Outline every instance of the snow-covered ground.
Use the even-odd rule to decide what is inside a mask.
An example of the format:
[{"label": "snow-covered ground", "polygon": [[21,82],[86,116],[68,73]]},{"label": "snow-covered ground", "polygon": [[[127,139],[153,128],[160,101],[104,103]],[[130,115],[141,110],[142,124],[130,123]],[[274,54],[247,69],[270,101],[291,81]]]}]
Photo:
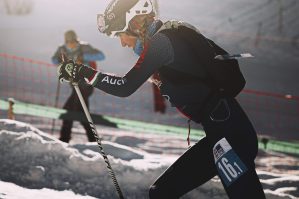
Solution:
[{"label": "snow-covered ground", "polygon": [[78,194],[74,194],[74,192],[70,191],[61,191],[53,190],[45,188],[41,189],[32,189],[24,188],[13,183],[0,181],[0,198],[3,199],[7,198],[14,199],[18,199],[22,198],[23,199],[31,199],[35,198],[52,199],[70,198],[75,199],[94,199],[94,197],[87,196],[83,196]]},{"label": "snow-covered ground", "polygon": [[[94,198],[109,199],[118,198],[107,171],[105,162],[98,152],[97,143],[85,143],[84,134],[75,134],[71,144],[62,143],[55,137],[41,131],[29,124],[10,120],[0,119],[0,199],[55,198]],[[177,137],[136,133],[129,131],[105,128],[101,128],[100,133],[110,140],[103,141],[103,145],[118,179],[119,183],[126,198],[139,199],[148,198],[148,188],[154,181],[186,148],[186,143],[184,139]],[[259,175],[268,199],[293,199],[299,197],[299,159],[295,157],[274,153],[260,151],[259,155],[256,161]],[[227,198],[218,178],[215,178],[183,197],[192,199],[199,198],[207,199],[214,198]],[[158,142],[161,147],[156,147]]]}]

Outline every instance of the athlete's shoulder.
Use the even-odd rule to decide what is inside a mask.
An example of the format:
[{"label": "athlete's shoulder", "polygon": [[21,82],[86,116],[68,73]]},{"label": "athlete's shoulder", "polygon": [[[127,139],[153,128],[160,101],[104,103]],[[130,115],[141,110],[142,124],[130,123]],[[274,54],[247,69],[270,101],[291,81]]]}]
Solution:
[{"label": "athlete's shoulder", "polygon": [[158,32],[160,33],[155,34],[150,40],[151,45],[152,43],[157,44],[168,44],[170,41],[169,36],[162,32]]},{"label": "athlete's shoulder", "polygon": [[64,44],[62,44],[58,46],[56,51],[54,55],[54,57],[57,56],[57,57],[60,56],[61,52],[62,53],[66,54],[67,52],[67,50]]},{"label": "athlete's shoulder", "polygon": [[79,43],[81,46],[85,46],[89,45],[89,43],[85,41],[81,41],[80,39]]},{"label": "athlete's shoulder", "polygon": [[158,62],[160,62],[165,65],[166,64],[168,64],[173,61],[174,55],[172,44],[167,36],[161,33],[158,33],[154,35],[145,46],[143,51],[140,57],[141,58],[145,60],[150,60],[154,59]]},{"label": "athlete's shoulder", "polygon": [[86,49],[92,48],[92,47],[88,42],[84,41],[79,41],[80,48],[83,49],[81,48]]},{"label": "athlete's shoulder", "polygon": [[62,44],[58,46],[57,50],[62,51],[60,50],[65,50],[66,48],[65,44]]},{"label": "athlete's shoulder", "polygon": [[99,51],[98,49],[94,47],[90,44],[86,42],[82,41],[80,41],[80,48],[83,53],[98,53]]}]

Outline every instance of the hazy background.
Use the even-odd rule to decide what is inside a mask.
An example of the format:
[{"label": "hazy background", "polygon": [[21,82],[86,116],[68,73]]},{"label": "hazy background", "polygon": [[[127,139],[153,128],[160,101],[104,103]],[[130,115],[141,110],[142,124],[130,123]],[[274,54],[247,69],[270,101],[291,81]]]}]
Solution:
[{"label": "hazy background", "polygon": [[[240,60],[240,66],[247,81],[246,88],[266,92],[272,92],[278,94],[299,96],[299,85],[297,79],[299,72],[299,24],[298,15],[299,5],[298,0],[253,0],[249,1],[241,0],[191,0],[187,1],[175,0],[159,0],[159,17],[164,21],[171,19],[183,20],[194,25],[206,36],[210,38],[231,53],[251,52],[256,58]],[[27,14],[16,15],[7,13],[4,0],[0,0],[0,52],[50,63],[51,56],[64,41],[64,32],[69,29],[74,29],[82,41],[86,41],[103,51],[107,58],[98,64],[102,71],[115,73],[123,75],[133,66],[137,58],[130,49],[121,47],[119,40],[106,37],[98,32],[96,22],[96,13],[103,13],[109,1],[104,0],[6,0],[11,5],[15,3],[14,8],[24,9],[29,6],[31,12]],[[104,112],[98,109],[104,107],[103,104],[112,102],[116,104],[124,103],[124,107],[133,106],[139,106],[148,111],[142,115],[149,117],[148,121],[173,119],[177,121],[184,120],[171,109],[166,111],[173,114],[172,118],[159,115],[152,115],[152,92],[137,92],[127,99],[121,99],[110,96],[103,99],[93,97],[93,101],[102,102],[100,106],[92,107],[93,111]],[[282,122],[282,129],[289,134],[292,139],[299,140],[298,133],[299,103],[295,100],[287,110],[284,105],[274,102],[273,106],[278,107],[287,113]],[[266,110],[261,114],[249,113],[255,125],[263,131],[264,123],[277,123],[274,119],[282,115]],[[42,91],[49,88],[53,94],[56,90],[57,79],[53,78],[50,82],[50,88],[35,84],[28,79],[24,84],[29,84],[30,91],[23,93],[29,95],[45,95]],[[123,110],[107,106],[106,110],[123,111],[138,117],[140,109]],[[60,107],[71,92],[68,85],[62,85],[62,92],[66,95],[60,98]],[[283,137],[280,129],[274,132],[275,127],[267,129],[267,133],[275,133],[279,137]],[[0,77],[6,81],[15,82],[6,76],[2,65]],[[9,89],[1,81],[0,93]],[[263,109],[264,105],[257,101],[255,109]],[[30,78],[44,78],[38,76],[33,72]],[[144,84],[143,90],[150,89],[149,84]],[[102,91],[96,91],[97,95],[103,95]],[[292,118],[288,119],[291,111]],[[50,99],[54,102],[54,96]],[[292,124],[286,123],[290,120]],[[247,95],[242,98],[247,99]]]},{"label": "hazy background", "polygon": [[[241,66],[248,80],[247,87],[262,90],[299,95],[299,85],[296,80],[296,76],[299,72],[298,67],[299,60],[298,56],[299,50],[299,25],[298,14],[299,4],[297,0],[224,0],[220,1],[212,0],[192,0],[186,1],[172,0],[159,1],[160,18],[164,20],[173,19],[183,20],[194,25],[206,35],[232,53],[250,52],[257,58],[241,62]],[[105,52],[107,59],[101,65],[103,70],[121,72],[126,72],[131,67],[134,56],[130,50],[120,48],[118,39],[110,39],[98,33],[96,23],[96,13],[102,13],[109,0],[69,0],[65,1],[53,0],[31,0],[33,5],[32,14],[21,16],[6,16],[2,0],[0,24],[1,39],[0,44],[0,51],[40,60],[49,61],[57,46],[63,42],[63,33],[68,29],[74,29],[81,39],[89,42]]]}]

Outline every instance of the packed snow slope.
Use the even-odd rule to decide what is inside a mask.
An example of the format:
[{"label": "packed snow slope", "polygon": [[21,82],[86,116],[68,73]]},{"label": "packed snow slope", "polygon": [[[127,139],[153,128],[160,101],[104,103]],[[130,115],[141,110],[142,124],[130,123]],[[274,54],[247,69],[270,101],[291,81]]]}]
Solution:
[{"label": "packed snow slope", "polygon": [[61,191],[53,190],[45,188],[41,189],[31,189],[25,188],[9,182],[6,182],[0,181],[0,198],[3,199],[63,199],[95,199],[94,197],[88,196],[83,196],[75,193],[71,191]]},{"label": "packed snow slope", "polygon": [[[19,198],[23,198],[27,199],[30,194],[36,193],[36,198],[45,198],[44,195],[50,198],[71,198],[92,197],[104,199],[112,199],[117,198],[116,193],[107,170],[105,162],[98,152],[99,151],[96,143],[80,143],[66,144],[28,124],[10,120],[0,119],[0,187],[0,198],[6,199]],[[139,148],[112,142],[104,141],[103,143],[106,153],[109,154],[109,158],[125,196],[129,199],[139,199],[148,198],[148,188],[155,180],[179,155],[167,155],[162,152],[163,148],[161,148],[161,154],[147,152]],[[265,171],[259,171],[259,175],[269,199],[293,199],[299,196],[298,192],[299,178],[298,173],[273,173]],[[199,188],[187,194],[184,198],[194,198],[213,199],[227,198],[221,184],[216,177]],[[143,140],[150,139],[144,136]],[[137,142],[140,138],[136,137]]]}]

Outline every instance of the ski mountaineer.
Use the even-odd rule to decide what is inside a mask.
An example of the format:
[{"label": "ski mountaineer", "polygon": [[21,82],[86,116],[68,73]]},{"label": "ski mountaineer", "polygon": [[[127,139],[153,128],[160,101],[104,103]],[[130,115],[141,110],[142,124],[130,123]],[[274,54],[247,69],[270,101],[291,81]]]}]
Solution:
[{"label": "ski mountaineer", "polygon": [[190,148],[163,173],[149,189],[149,198],[154,199],[172,199],[179,198],[188,192],[203,184],[218,175],[230,199],[261,199],[265,198],[264,192],[256,172],[254,160],[258,152],[257,136],[253,126],[235,98],[245,85],[245,81],[239,69],[237,59],[214,59],[218,55],[227,55],[227,52],[205,37],[195,28],[189,24],[177,21],[169,21],[164,23],[156,19],[151,0],[113,0],[102,15],[98,15],[98,27],[99,31],[109,36],[118,37],[123,47],[130,47],[140,56],[136,64],[123,77],[94,70],[90,67],[74,63],[71,59],[60,64],[58,72],[59,78],[68,81],[77,82],[83,80],[95,87],[109,94],[121,97],[126,97],[132,94],[145,82],[151,77],[152,81],[159,87],[162,94],[169,102],[194,122],[201,123],[206,134],[207,135]]},{"label": "ski mountaineer", "polygon": [[[58,64],[61,62],[61,58],[60,54],[63,53],[68,59],[72,59],[79,63],[89,64],[92,68],[97,69],[96,61],[101,61],[105,59],[105,56],[103,52],[95,48],[91,45],[86,42],[81,41],[74,30],[67,30],[64,34],[65,43],[58,47],[52,58],[52,64]],[[83,110],[78,97],[76,93],[74,88],[72,86],[72,91],[70,96],[68,98],[63,107],[65,109],[70,113],[74,111],[83,112]],[[73,120],[68,118],[63,120],[59,139],[64,142],[68,143],[71,139]],[[82,91],[83,98],[89,110],[89,99],[93,92],[93,87],[83,82],[79,83],[79,87]],[[86,121],[81,121],[81,123],[84,128],[89,142],[95,142],[96,140],[93,135],[92,130],[88,122]]]}]

